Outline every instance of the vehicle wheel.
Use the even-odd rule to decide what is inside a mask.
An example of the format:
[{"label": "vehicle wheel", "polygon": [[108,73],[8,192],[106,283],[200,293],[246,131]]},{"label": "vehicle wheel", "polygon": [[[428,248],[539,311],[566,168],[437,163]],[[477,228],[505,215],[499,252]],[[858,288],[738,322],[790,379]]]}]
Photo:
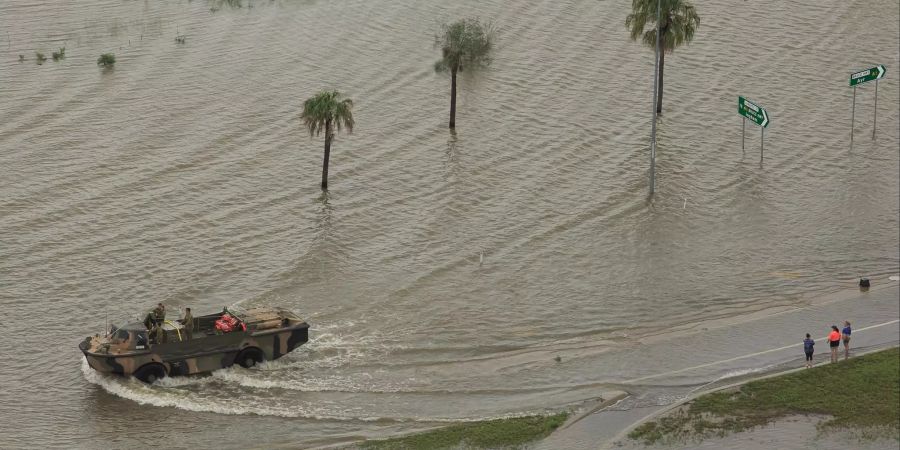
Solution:
[{"label": "vehicle wheel", "polygon": [[245,368],[250,368],[264,361],[265,357],[263,353],[260,349],[253,347],[242,350],[235,359],[236,363]]},{"label": "vehicle wheel", "polygon": [[165,367],[161,364],[156,363],[152,363],[143,366],[134,372],[133,376],[144,383],[151,384],[167,375]]}]

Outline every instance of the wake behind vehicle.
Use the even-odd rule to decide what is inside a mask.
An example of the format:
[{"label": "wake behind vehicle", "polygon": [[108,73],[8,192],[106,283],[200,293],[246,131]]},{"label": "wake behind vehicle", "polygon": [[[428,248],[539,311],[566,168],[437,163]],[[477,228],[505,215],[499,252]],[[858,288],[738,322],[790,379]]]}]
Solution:
[{"label": "wake behind vehicle", "polygon": [[282,308],[255,308],[246,310],[228,310],[218,313],[195,317],[193,321],[193,331],[190,340],[184,323],[167,320],[161,325],[163,332],[159,337],[152,335],[145,322],[136,321],[115,329],[105,336],[86,337],[79,345],[90,367],[99,372],[135,377],[144,382],[151,383],[166,376],[187,375],[208,372],[237,364],[248,368],[266,360],[275,360],[287,354],[308,341],[308,324],[296,314]]}]

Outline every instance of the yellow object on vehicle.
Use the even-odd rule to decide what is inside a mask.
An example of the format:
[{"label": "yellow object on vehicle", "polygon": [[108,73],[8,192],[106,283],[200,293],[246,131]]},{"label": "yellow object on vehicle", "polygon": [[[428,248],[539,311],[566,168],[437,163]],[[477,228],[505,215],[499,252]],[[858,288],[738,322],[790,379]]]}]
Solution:
[{"label": "yellow object on vehicle", "polygon": [[169,320],[165,320],[164,323],[170,325],[176,331],[179,341],[183,341],[180,331],[179,327],[173,322]]}]

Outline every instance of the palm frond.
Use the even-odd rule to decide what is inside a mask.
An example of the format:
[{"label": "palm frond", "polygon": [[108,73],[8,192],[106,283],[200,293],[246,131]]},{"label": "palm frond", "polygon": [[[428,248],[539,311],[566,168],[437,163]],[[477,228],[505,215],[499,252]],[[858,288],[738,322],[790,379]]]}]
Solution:
[{"label": "palm frond", "polygon": [[336,102],[334,113],[334,122],[335,128],[339,131],[344,127],[348,133],[352,133],[355,122],[352,113],[353,102],[349,99],[345,99],[337,103]]},{"label": "palm frond", "polygon": [[[662,28],[661,42],[662,50],[670,54],[677,47],[691,42],[700,23],[700,19],[694,6],[686,0],[632,0],[633,12],[626,17],[625,26],[629,30],[631,39],[636,41],[640,39],[643,44],[651,48],[655,48],[657,28]],[[656,20],[656,14],[657,2],[660,2],[660,24]],[[651,29],[645,30],[649,24],[653,24]]]},{"label": "palm frond", "polygon": [[630,36],[632,40],[636,40],[643,34],[648,18],[646,13],[640,12],[637,12],[627,15],[625,25],[630,31]]},{"label": "palm frond", "polygon": [[327,123],[332,122],[338,131],[343,127],[347,128],[348,132],[352,132],[354,121],[352,114],[352,100],[348,99],[340,100],[341,94],[337,91],[322,91],[304,102],[301,116],[301,120],[311,136],[318,136],[323,131],[327,131]]},{"label": "palm frond", "polygon": [[496,35],[495,27],[489,22],[482,22],[477,18],[466,18],[450,24],[442,24],[440,33],[435,36],[435,48],[440,48],[442,54],[441,61],[435,65],[435,70],[441,72],[447,70],[461,70],[461,67],[485,67],[492,63],[491,54]]},{"label": "palm frond", "polygon": [[642,37],[642,41],[647,47],[654,48],[656,45],[656,37],[657,31],[655,27],[647,31],[646,31]]}]

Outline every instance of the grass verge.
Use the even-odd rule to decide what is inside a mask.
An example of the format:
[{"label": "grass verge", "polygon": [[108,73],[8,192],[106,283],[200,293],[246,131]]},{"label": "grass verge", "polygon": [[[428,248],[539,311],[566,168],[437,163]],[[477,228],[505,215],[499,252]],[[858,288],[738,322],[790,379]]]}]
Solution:
[{"label": "grass verge", "polygon": [[534,416],[483,421],[457,424],[427,432],[383,440],[370,440],[360,444],[360,448],[377,450],[398,449],[443,449],[460,447],[471,448],[503,448],[518,447],[530,442],[547,436],[564,423],[569,414],[565,412],[547,416]]},{"label": "grass verge", "polygon": [[629,433],[629,437],[649,445],[660,441],[719,436],[752,428],[792,415],[819,415],[831,417],[818,424],[819,429],[850,428],[875,431],[860,436],[900,438],[900,349],[894,348],[855,358],[835,364],[821,365],[812,369],[747,383],[735,391],[721,391],[701,396],[671,414],[641,425]]}]

